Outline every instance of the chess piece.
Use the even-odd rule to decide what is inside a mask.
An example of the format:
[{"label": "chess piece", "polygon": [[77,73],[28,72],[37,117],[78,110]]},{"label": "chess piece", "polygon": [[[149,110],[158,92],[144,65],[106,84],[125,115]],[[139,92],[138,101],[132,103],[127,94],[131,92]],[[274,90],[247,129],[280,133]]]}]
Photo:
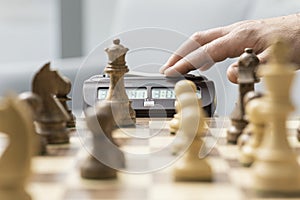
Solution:
[{"label": "chess piece", "polygon": [[246,126],[248,122],[244,119],[244,115],[245,113],[244,108],[243,99],[246,93],[254,90],[254,83],[258,81],[256,74],[257,67],[259,63],[259,61],[257,57],[253,52],[254,51],[250,48],[246,48],[244,52],[239,59],[238,64],[238,76],[239,92],[239,96],[237,102],[233,111],[231,114],[231,126],[228,128],[227,133],[227,141],[230,143],[236,144],[239,136],[241,135],[243,130]]},{"label": "chess piece", "polygon": [[272,45],[270,59],[269,63],[261,68],[261,73],[264,78],[265,86],[267,91],[264,100],[264,107],[265,112],[263,116],[267,122],[263,140],[256,152],[256,158],[252,168],[253,172],[253,187],[258,191],[266,193],[275,192],[287,195],[299,195],[300,189],[300,167],[295,153],[291,148],[287,139],[286,121],[289,113],[294,110],[294,108],[289,97],[291,88],[295,75],[292,65],[288,61],[289,52],[288,51],[288,45],[282,40],[278,40]]},{"label": "chess piece", "polygon": [[[252,91],[253,92],[248,92],[245,97],[245,107],[246,117],[249,122],[247,126],[247,127],[243,130],[247,132],[244,134],[249,136],[248,141],[244,141],[245,144],[241,147],[239,159],[240,163],[247,167],[249,166],[254,162],[255,158],[255,153],[256,149],[260,146],[263,136],[265,126],[264,109],[264,102],[262,99],[262,95],[258,93],[256,93]],[[243,136],[244,132],[243,133],[241,136]],[[240,136],[239,141],[241,138]]]},{"label": "chess piece", "polygon": [[[249,142],[250,139],[252,134],[252,126],[249,126],[249,123],[244,129],[242,133],[238,139],[237,143],[240,149]],[[253,91],[251,91],[247,93],[244,98],[244,102],[245,110],[247,104],[254,99],[259,98],[260,98],[264,95],[262,93]],[[244,119],[248,122],[249,122],[247,114],[244,117]]]},{"label": "chess piece", "polygon": [[297,130],[297,136],[299,142],[300,140],[300,123],[299,126]]},{"label": "chess piece", "polygon": [[[175,108],[176,112],[173,117],[171,121],[170,119],[169,125],[169,128],[170,134],[175,135],[178,130],[180,126],[180,120],[179,116],[182,115],[178,112],[180,111],[179,105],[176,100],[175,103]],[[210,131],[208,130],[208,126],[205,120],[205,127],[204,125],[205,132]],[[199,105],[202,106],[202,102],[200,98],[199,101]],[[201,132],[203,131],[201,127],[199,130]],[[195,91],[196,93],[196,89],[195,87]]]},{"label": "chess piece", "polygon": [[81,166],[81,177],[88,179],[107,179],[116,178],[117,174],[115,169],[125,168],[125,160],[123,152],[119,150],[118,146],[112,137],[112,132],[116,127],[116,122],[120,116],[118,116],[118,113],[113,113],[113,109],[118,109],[118,105],[114,102],[105,101],[101,101],[96,104],[95,108],[88,108],[86,112],[86,119],[87,125],[89,129],[92,133],[92,142],[93,146],[90,154],[84,161]]},{"label": "chess piece", "polygon": [[[175,106],[177,111],[177,115],[175,119],[175,120],[178,119],[178,121],[173,121],[174,124],[169,123],[172,125],[174,131],[176,134],[181,126],[182,120],[183,120],[181,110],[183,109],[179,106],[181,106],[178,101],[178,96],[179,96],[186,92],[184,88],[186,87],[180,87],[178,86],[176,92],[176,98],[177,98]],[[177,155],[179,152],[183,150],[183,149],[186,145],[186,136],[182,131],[178,133],[174,141],[172,146],[171,151],[173,155]],[[196,95],[196,86],[193,82],[189,81],[186,82],[194,92]],[[183,84],[183,82],[181,83],[177,83],[178,85],[182,84]]]},{"label": "chess piece", "polygon": [[34,132],[29,109],[27,108],[25,103],[20,101],[17,97],[11,97],[6,97],[0,101],[0,132],[7,134],[9,141],[9,143],[5,150],[0,159],[0,199],[7,200],[31,200],[30,196],[25,189],[30,173],[31,159],[34,151],[33,146],[33,132]]},{"label": "chess piece", "polygon": [[[192,82],[185,80],[178,82],[175,86],[175,90],[181,110],[181,122],[180,127],[178,131],[178,135],[180,134],[185,135],[187,151],[185,153],[177,162],[174,169],[173,174],[176,181],[208,181],[212,180],[212,171],[210,166],[205,158],[199,158],[199,153],[202,146],[203,145],[202,136],[204,129],[205,120],[205,116],[204,112],[199,104],[199,101],[195,92],[194,87],[191,87]],[[198,131],[200,128],[197,126],[201,125],[202,132]]]},{"label": "chess piece", "polygon": [[68,128],[74,128],[76,125],[76,119],[72,112],[69,108],[67,104],[67,100],[68,101],[72,99],[67,96],[70,93],[72,84],[71,85],[71,81],[66,77],[62,77],[66,83],[66,85],[60,85],[62,86],[58,88],[58,91],[56,96],[59,100],[61,104],[62,104],[64,108],[67,112],[69,116],[69,119],[66,124]]},{"label": "chess piece", "polygon": [[[29,92],[24,92],[19,95],[20,100],[26,102],[26,103],[30,109],[32,114],[32,123],[34,126],[34,121],[37,120],[38,116],[42,109],[42,101],[39,97],[39,96],[33,93]],[[47,152],[46,146],[47,146],[47,139],[37,133],[35,129],[35,134],[37,137],[37,146],[39,146],[35,149],[37,149],[37,155],[45,155]]]},{"label": "chess piece", "polygon": [[118,113],[119,111],[121,116],[117,124],[119,126],[130,126],[135,125],[136,120],[135,111],[132,109],[131,104],[126,93],[124,85],[124,74],[130,71],[126,65],[125,57],[128,49],[121,45],[119,39],[115,39],[111,47],[105,49],[108,55],[109,60],[108,65],[105,69],[105,71],[110,77],[110,85],[106,99],[107,101],[111,101],[119,103],[119,108]]},{"label": "chess piece", "polygon": [[172,119],[169,123],[169,130],[172,135],[175,135],[178,130],[180,125],[179,126],[180,118],[179,120],[180,113],[178,113],[180,109],[179,109],[178,105],[179,106],[178,102],[176,100],[175,102],[175,109],[176,113],[174,115]]},{"label": "chess piece", "polygon": [[33,79],[32,85],[32,89],[33,93],[37,94],[42,100],[42,109],[36,121],[36,128],[38,133],[47,139],[48,144],[54,144],[69,143],[69,132],[66,128],[66,123],[69,119],[69,116],[56,96],[60,88],[64,87],[68,87],[68,84],[62,76],[56,71],[50,69],[50,63],[47,63],[36,73]]}]

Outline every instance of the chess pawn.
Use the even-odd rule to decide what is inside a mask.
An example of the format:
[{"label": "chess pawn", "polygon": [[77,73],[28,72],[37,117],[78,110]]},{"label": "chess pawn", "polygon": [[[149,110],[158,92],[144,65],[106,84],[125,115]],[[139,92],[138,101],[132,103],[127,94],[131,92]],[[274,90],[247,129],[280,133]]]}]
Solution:
[{"label": "chess pawn", "polygon": [[113,110],[118,108],[114,102],[102,101],[97,103],[95,108],[89,108],[86,112],[86,121],[88,127],[92,133],[92,145],[93,145],[90,156],[89,154],[82,164],[80,169],[81,173],[81,177],[88,179],[112,179],[117,177],[117,169],[124,168],[125,166],[125,158],[123,152],[119,150],[116,143],[112,137],[112,132],[116,127],[116,122],[119,116],[116,111],[113,114]]},{"label": "chess pawn", "polygon": [[[34,121],[37,120],[37,116],[38,118],[40,111],[41,113],[42,105],[42,101],[39,97],[39,96],[33,93],[29,92],[24,92],[19,95],[20,100],[26,102],[32,112],[32,123],[34,126]],[[37,133],[35,129],[34,130],[35,134],[37,138],[37,155],[45,155],[47,152],[46,145],[47,147],[47,142],[46,138],[42,137],[41,135]]]},{"label": "chess pawn", "polygon": [[[174,121],[169,123],[174,123],[172,124],[171,124],[173,129],[175,133],[177,133],[181,125],[183,119],[182,116],[181,110],[182,110],[178,101],[178,96],[182,95],[182,93],[185,93],[185,87],[177,87],[176,93],[176,97],[177,99],[175,103],[175,108],[177,111],[177,115]],[[180,151],[182,151],[185,146],[186,146],[187,139],[185,133],[184,135],[182,131],[178,133],[174,141],[172,146],[171,151],[173,155],[177,155]],[[188,84],[189,84],[190,87],[194,92],[196,95],[196,89],[197,89],[194,83],[190,81],[185,82]],[[177,84],[180,85],[180,83]],[[178,119],[178,121],[175,120]],[[202,106],[202,103],[201,104]]]},{"label": "chess pawn", "polygon": [[265,106],[262,98],[255,98],[246,103],[246,107],[245,109],[247,118],[249,122],[249,123],[245,129],[246,130],[251,133],[251,136],[247,142],[242,146],[241,147],[239,159],[240,163],[241,163],[245,166],[249,166],[254,162],[255,158],[255,153],[256,149],[260,146],[263,136],[265,124],[265,115],[263,114]]},{"label": "chess pawn", "polygon": [[106,98],[107,101],[117,102],[119,105],[120,118],[117,122],[117,126],[130,126],[135,125],[136,119],[136,115],[134,110],[132,107],[125,90],[124,81],[124,74],[128,72],[129,70],[126,64],[125,58],[126,54],[129,49],[120,44],[120,39],[115,39],[111,47],[105,49],[108,55],[109,60],[107,65],[104,71],[109,74],[110,80],[110,84],[108,92]]},{"label": "chess pawn", "polygon": [[59,87],[58,90],[56,97],[58,98],[63,107],[67,112],[69,116],[69,120],[67,121],[66,126],[69,128],[74,128],[76,125],[76,119],[72,112],[69,108],[67,104],[67,101],[69,101],[72,99],[67,96],[70,93],[72,85],[70,80],[66,77],[64,76],[61,78],[63,78],[66,84],[62,87]]},{"label": "chess pawn", "polygon": [[180,118],[179,120],[180,113],[178,113],[180,109],[179,109],[178,105],[179,106],[178,102],[176,100],[175,102],[175,109],[176,113],[174,115],[172,119],[169,123],[169,130],[172,135],[175,135],[178,130],[180,125],[179,126]]},{"label": "chess pawn", "polygon": [[287,62],[289,53],[287,45],[282,41],[278,40],[273,44],[269,64],[261,68],[267,92],[264,98],[265,112],[264,117],[267,122],[263,140],[256,152],[256,158],[252,168],[253,172],[253,188],[261,192],[272,193],[276,192],[287,195],[299,194],[300,190],[300,168],[296,155],[291,148],[287,139],[286,121],[289,113],[294,110],[294,108],[289,97],[292,83],[295,75],[292,64]]},{"label": "chess pawn", "polygon": [[238,76],[239,92],[239,96],[237,102],[233,111],[231,114],[231,126],[228,128],[227,133],[227,141],[230,143],[236,144],[239,136],[242,134],[243,130],[246,126],[247,122],[244,118],[245,111],[244,110],[244,106],[243,99],[246,93],[254,90],[254,83],[258,81],[256,77],[257,65],[258,67],[259,61],[257,57],[253,52],[254,51],[250,48],[246,48],[244,52],[239,59],[238,64]]},{"label": "chess pawn", "polygon": [[[184,80],[177,83],[175,87],[175,91],[178,98],[178,103],[180,104],[181,112],[181,124],[177,134],[185,135],[187,151],[185,153],[177,162],[174,169],[173,174],[176,181],[210,181],[212,178],[212,171],[210,166],[205,158],[199,158],[199,151],[203,145],[202,136],[203,135],[205,119],[204,113],[199,105],[199,102],[196,94],[190,82],[186,80]],[[202,126],[199,129],[198,125]],[[202,132],[198,131],[201,128]]]},{"label": "chess pawn", "polygon": [[[248,124],[243,131],[239,138],[237,143],[240,149],[250,141],[252,134],[252,126],[251,126]],[[259,98],[260,98],[264,95],[262,93],[253,91],[251,91],[247,93],[244,98],[244,106],[246,107],[248,103],[254,99]],[[248,116],[249,115],[245,114],[244,118],[247,122],[248,120]]]}]

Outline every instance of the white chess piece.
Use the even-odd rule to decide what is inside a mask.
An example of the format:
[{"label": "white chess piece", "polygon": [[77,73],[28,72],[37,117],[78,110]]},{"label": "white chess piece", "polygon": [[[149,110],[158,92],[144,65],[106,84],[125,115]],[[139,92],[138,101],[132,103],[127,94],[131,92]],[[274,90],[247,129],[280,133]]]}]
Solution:
[{"label": "white chess piece", "polygon": [[176,114],[175,113],[172,119],[169,123],[169,130],[171,134],[176,134],[176,132],[178,131],[180,124],[179,126],[180,121],[180,117],[179,119],[180,114],[179,111],[180,111],[178,101],[177,103],[177,99],[175,102],[175,106]]},{"label": "white chess piece", "polygon": [[[185,93],[189,92],[191,96],[192,95],[193,96],[196,95],[196,87],[194,83],[190,81],[183,82],[179,81],[176,85],[175,88],[175,92],[177,100],[176,101],[176,106],[177,114],[175,123],[173,127],[174,129],[178,129],[176,131],[177,134],[172,146],[171,150],[172,152],[172,154],[176,155],[184,149],[184,147],[186,147],[187,140],[186,135],[183,131],[178,131],[180,128],[182,124],[183,118],[184,117],[182,114],[182,102],[178,102],[178,98]],[[191,98],[186,100],[193,100],[192,96]],[[178,122],[177,120],[178,118]]]},{"label": "white chess piece", "polygon": [[28,107],[16,97],[8,97],[1,101],[0,105],[0,131],[8,135],[9,141],[8,147],[5,150],[0,159],[0,199],[11,200],[30,200],[31,198],[27,192],[25,191],[25,187],[30,171],[31,158],[33,154],[34,130],[30,114],[29,116],[30,111]]},{"label": "white chess piece", "polygon": [[297,156],[292,150],[287,139],[286,120],[289,114],[294,108],[289,97],[292,83],[295,75],[293,67],[288,61],[287,56],[289,55],[287,45],[278,39],[272,46],[272,56],[268,65],[261,68],[261,72],[264,77],[264,80],[267,91],[266,96],[264,99],[266,112],[264,116],[267,121],[266,127],[263,140],[255,155],[256,159],[252,167],[253,173],[253,188],[262,192],[277,192],[291,194],[300,193],[300,167],[297,161]]},{"label": "white chess piece", "polygon": [[[204,113],[201,108],[199,101],[195,92],[195,87],[193,83],[186,80],[184,80],[177,83],[175,87],[175,91],[177,96],[178,102],[180,105],[181,110],[181,114],[180,118],[181,120],[180,127],[178,131],[178,135],[184,136],[184,147],[188,149],[183,156],[183,157],[178,160],[176,164],[173,172],[175,180],[182,181],[207,181],[212,179],[212,171],[210,166],[205,158],[199,158],[199,153],[202,146],[203,142],[201,138],[204,128],[205,119]],[[199,125],[201,126],[199,129]]]},{"label": "white chess piece", "polygon": [[263,136],[265,123],[265,118],[263,113],[265,107],[263,98],[256,98],[258,99],[249,100],[251,101],[246,104],[245,110],[247,118],[249,122],[247,126],[247,131],[251,132],[252,134],[248,142],[242,146],[241,145],[241,150],[239,158],[240,163],[241,163],[245,166],[250,166],[255,160],[255,153],[256,149],[260,146]]}]

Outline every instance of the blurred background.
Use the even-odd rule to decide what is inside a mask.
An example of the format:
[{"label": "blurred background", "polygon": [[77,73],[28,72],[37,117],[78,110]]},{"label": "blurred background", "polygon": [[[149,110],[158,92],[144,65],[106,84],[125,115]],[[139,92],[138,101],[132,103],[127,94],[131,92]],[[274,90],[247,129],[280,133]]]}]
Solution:
[{"label": "blurred background", "polygon": [[[242,20],[272,17],[300,12],[300,0],[267,0],[263,1],[253,0],[212,0],[208,1],[202,0],[147,0],[143,1],[131,0],[11,0],[0,0],[0,96],[10,89],[19,92],[30,90],[32,76],[45,62],[52,61],[53,68],[57,68],[74,82],[76,78],[83,80],[90,76],[101,72],[106,62],[105,57],[99,59],[99,63],[91,63],[92,67],[85,70],[80,70],[81,74],[76,74],[84,59],[92,49],[115,35],[138,28],[149,27],[161,28],[175,31],[188,36],[197,31],[230,24]],[[237,86],[230,83],[226,78],[226,69],[234,60],[228,59],[218,64],[203,74],[216,82],[218,101],[217,114],[222,115],[230,115],[237,96]],[[300,111],[300,80],[299,73],[293,92],[293,100],[297,107],[297,115]],[[128,60],[128,68],[134,68],[136,63],[140,63],[147,58],[138,55],[137,62],[133,57]],[[166,61],[169,55],[161,55],[159,61]],[[178,41],[174,46],[174,52],[182,41]],[[130,42],[122,41],[125,45],[130,47]],[[156,37],[151,39],[158,41],[162,38]],[[157,72],[157,68],[153,69],[150,70]],[[258,89],[263,88],[260,83]],[[143,38],[147,40],[151,38]]]}]

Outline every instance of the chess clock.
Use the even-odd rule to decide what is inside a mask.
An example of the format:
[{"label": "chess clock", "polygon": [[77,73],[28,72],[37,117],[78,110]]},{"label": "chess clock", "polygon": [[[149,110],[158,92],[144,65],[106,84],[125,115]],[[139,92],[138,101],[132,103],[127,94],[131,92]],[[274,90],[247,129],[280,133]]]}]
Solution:
[{"label": "chess clock", "polygon": [[[174,85],[180,80],[185,79],[193,81],[197,88],[197,95],[202,101],[203,108],[209,117],[213,117],[216,107],[216,100],[215,87],[213,81],[209,80],[204,75],[196,76],[191,74],[187,74],[181,77],[148,76],[132,75],[125,75],[124,78],[125,89],[129,99],[132,101],[132,106],[136,113],[136,117],[172,117],[175,113],[175,98]],[[83,89],[84,109],[95,104],[98,101],[104,100],[108,91],[110,80],[107,75],[95,75],[84,82]]]}]

